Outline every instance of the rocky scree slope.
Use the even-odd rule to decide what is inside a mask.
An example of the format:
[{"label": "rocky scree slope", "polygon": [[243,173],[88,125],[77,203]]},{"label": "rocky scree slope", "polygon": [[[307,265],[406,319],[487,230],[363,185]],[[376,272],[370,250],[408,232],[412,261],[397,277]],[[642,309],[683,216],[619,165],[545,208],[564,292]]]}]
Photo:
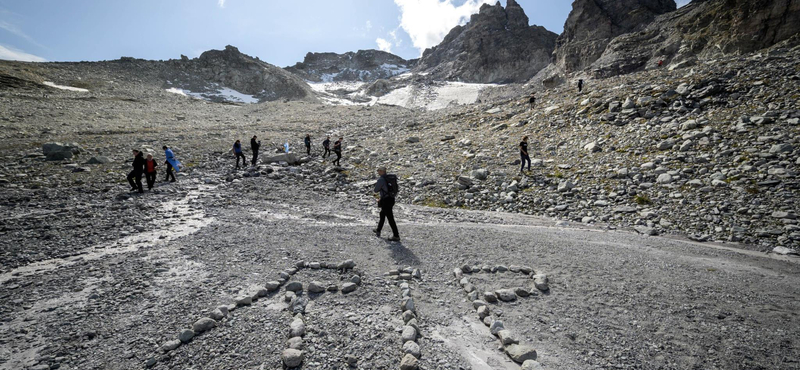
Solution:
[{"label": "rocky scree slope", "polygon": [[564,26],[564,32],[557,38],[553,62],[556,69],[565,73],[570,73],[582,70],[590,65],[602,55],[607,45],[613,38],[622,34],[639,31],[655,19],[658,15],[676,10],[676,3],[672,0],[576,0]]},{"label": "rocky scree slope", "polygon": [[[365,179],[375,166],[388,160],[380,153],[366,148],[386,148],[385,141],[393,142],[391,164],[404,180],[404,201],[435,206],[518,212],[551,217],[567,221],[630,228],[649,235],[676,233],[698,240],[744,242],[766,252],[778,245],[797,248],[800,243],[800,226],[797,219],[800,188],[797,177],[800,166],[800,98],[795,87],[800,79],[800,46],[790,49],[777,47],[764,54],[729,58],[687,69],[646,71],[609,79],[591,81],[582,94],[563,86],[541,94],[535,109],[529,110],[523,99],[442,111],[434,121],[415,120],[378,128],[374,139],[351,131],[344,136],[357,137],[364,149],[354,148],[347,155],[362,168]],[[518,164],[518,144],[524,135],[531,136],[532,172],[520,174]]]},{"label": "rocky scree slope", "polygon": [[347,81],[370,82],[380,79],[385,79],[409,71],[413,66],[415,61],[409,61],[390,53],[377,50],[360,50],[356,52],[348,52],[343,54],[331,53],[308,53],[302,62],[298,62],[294,66],[286,67],[285,70],[290,72],[305,80],[312,82],[334,82]]},{"label": "rocky scree slope", "polygon": [[453,28],[439,45],[425,51],[414,71],[428,73],[435,79],[479,83],[500,83],[523,82],[528,80],[549,63],[557,35],[539,26],[528,26],[528,19],[523,10],[515,0],[509,0],[505,9],[498,3],[493,6],[486,4],[481,7],[479,14],[474,14],[466,25]]},{"label": "rocky scree slope", "polygon": [[314,99],[313,93],[304,81],[280,68],[244,54],[235,47],[229,45],[223,50],[210,50],[203,53],[198,58],[190,59],[182,56],[181,60],[171,60],[165,63],[161,76],[164,80],[172,82],[175,86],[189,90],[203,92],[225,87],[256,97],[259,101],[292,100],[301,100]]},{"label": "rocky scree slope", "polygon": [[800,43],[797,35],[800,31],[800,0],[708,0],[704,1],[694,1],[676,11],[659,16],[643,30],[618,36],[611,41],[603,54],[591,67],[593,75],[597,77],[619,75],[646,68],[655,68],[661,59],[672,67],[695,64],[697,59],[712,59],[720,55],[743,54],[766,48],[794,37],[794,44]]}]

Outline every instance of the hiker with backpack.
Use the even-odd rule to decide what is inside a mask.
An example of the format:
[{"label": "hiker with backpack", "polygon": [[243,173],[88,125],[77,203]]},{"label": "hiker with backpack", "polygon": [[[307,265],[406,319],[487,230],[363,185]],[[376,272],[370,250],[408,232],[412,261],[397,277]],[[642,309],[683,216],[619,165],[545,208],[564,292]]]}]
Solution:
[{"label": "hiker with backpack", "polygon": [[175,157],[174,153],[171,148],[170,148],[165,145],[161,148],[165,151],[166,176],[164,180],[165,182],[168,180],[171,182],[175,182],[176,178],[172,170],[174,169],[177,173],[180,169],[181,164]]},{"label": "hiker with backpack", "polygon": [[310,155],[311,149],[311,138],[309,134],[308,133],[304,139],[304,143],[307,151],[307,155],[311,156]]},{"label": "hiker with backpack", "polygon": [[379,177],[374,187],[374,192],[379,193],[378,207],[380,207],[380,219],[377,228],[372,231],[379,237],[385,221],[388,219],[388,221],[393,233],[392,237],[388,238],[389,241],[400,241],[399,233],[395,221],[392,208],[393,208],[398,191],[397,175],[386,173],[386,167],[380,166],[377,170]]},{"label": "hiker with backpack", "polygon": [[334,143],[333,150],[337,157],[334,161],[333,159],[333,164],[338,167],[340,166],[340,160],[342,157],[342,143],[343,137],[339,137],[339,139]]},{"label": "hiker with backpack", "polygon": [[325,140],[322,143],[324,150],[322,157],[323,158],[329,157],[331,152],[330,149],[330,145],[331,141],[330,140],[330,136],[327,136]]},{"label": "hiker with backpack", "polygon": [[243,153],[242,148],[240,141],[241,140],[236,140],[234,144],[232,149],[234,153],[236,160],[236,169],[240,168],[239,167],[239,159],[241,158],[242,163],[242,167],[246,165],[246,159]]}]

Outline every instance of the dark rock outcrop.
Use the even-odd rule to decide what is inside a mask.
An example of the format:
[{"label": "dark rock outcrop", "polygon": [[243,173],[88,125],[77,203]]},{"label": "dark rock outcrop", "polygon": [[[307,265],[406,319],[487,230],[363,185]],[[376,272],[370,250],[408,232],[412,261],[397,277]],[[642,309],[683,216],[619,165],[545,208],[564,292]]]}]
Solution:
[{"label": "dark rock outcrop", "polygon": [[278,67],[241,53],[237,48],[229,45],[223,50],[210,50],[203,53],[198,58],[190,59],[172,60],[167,63],[167,67],[161,72],[164,79],[172,82],[176,86],[193,91],[213,90],[222,87],[229,88],[241,93],[253,96],[261,101],[313,99],[313,93],[308,85],[299,78]]},{"label": "dark rock outcrop", "polygon": [[592,66],[593,75],[600,77],[617,75],[655,67],[661,59],[670,68],[693,64],[696,58],[712,58],[724,55],[747,53],[766,48],[800,34],[800,0],[696,0],[674,12],[660,16],[642,31],[622,35],[612,40],[602,56]]},{"label": "dark rock outcrop", "polygon": [[431,78],[478,83],[502,83],[527,81],[549,63],[557,35],[540,26],[528,26],[528,19],[523,10],[515,0],[508,0],[505,10],[498,2],[495,6],[483,5],[478,14],[474,14],[466,25],[453,28],[440,44],[424,52],[415,71],[430,73]]},{"label": "dark rock outcrop", "polygon": [[371,82],[380,79],[388,78],[409,71],[413,65],[413,61],[409,61],[390,53],[377,50],[360,50],[356,52],[348,52],[343,54],[331,53],[307,53],[303,62],[284,69],[308,81],[315,82],[328,82],[351,81]]},{"label": "dark rock outcrop", "polygon": [[563,33],[558,37],[554,57],[555,67],[562,72],[569,73],[582,70],[590,65],[602,55],[609,43],[614,37],[643,29],[659,15],[676,10],[675,0],[575,0],[571,11],[565,24]]}]

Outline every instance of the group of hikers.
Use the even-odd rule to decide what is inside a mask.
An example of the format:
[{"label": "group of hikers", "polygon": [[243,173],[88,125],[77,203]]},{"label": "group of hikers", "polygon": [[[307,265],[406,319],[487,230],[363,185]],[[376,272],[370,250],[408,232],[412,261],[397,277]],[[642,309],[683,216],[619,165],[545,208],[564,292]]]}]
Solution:
[{"label": "group of hikers", "polygon": [[[377,170],[379,177],[374,186],[374,192],[379,194],[377,205],[381,209],[379,222],[377,228],[372,231],[379,237],[386,221],[388,222],[393,234],[387,239],[391,241],[399,241],[400,237],[393,213],[393,208],[398,191],[397,176],[386,172],[386,167],[380,166]],[[142,177],[145,176],[148,190],[152,189],[156,180],[158,163],[149,152],[145,157],[145,152],[134,149],[133,170],[128,174],[127,179],[131,186],[131,191],[144,192],[142,181]],[[166,159],[166,176],[164,181],[176,182],[174,172],[180,171],[180,162],[176,159],[173,151],[168,146],[163,146]],[[330,149],[330,135],[322,144],[324,149],[323,158],[330,156],[331,151],[338,156],[333,162],[337,167],[341,158],[341,148],[343,139],[341,136]],[[255,135],[251,138],[251,149],[253,153],[251,164],[256,165],[261,143]],[[244,166],[246,160],[243,153],[240,140],[236,140],[233,147],[236,159],[236,164],[238,169],[240,157]],[[306,148],[306,153],[310,155],[311,139],[310,135],[306,135],[304,141]]]},{"label": "group of hikers", "polygon": [[[128,174],[127,179],[133,191],[144,192],[142,181],[142,176],[145,175],[148,190],[151,190],[155,183],[157,175],[157,163],[154,159],[152,154],[148,153],[145,158],[144,152],[134,149],[133,152],[134,157],[133,164],[133,170]],[[180,162],[176,159],[173,151],[166,145],[161,148],[164,150],[166,159],[166,172],[164,181],[176,182],[176,178],[173,171],[178,172],[180,168]]]},{"label": "group of hikers", "polygon": [[[343,137],[339,137],[338,140],[333,143],[333,147],[331,149],[331,139],[329,135],[322,143],[323,150],[322,159],[329,157],[332,151],[337,157],[331,162],[336,166],[340,166],[340,161],[342,157],[342,147]],[[233,145],[232,150],[236,159],[236,169],[240,168],[239,163],[239,159],[241,158],[242,167],[246,164],[246,160],[240,140],[236,140]],[[257,141],[257,137],[255,134],[250,141],[250,146],[252,153],[251,165],[254,166],[256,165],[261,145],[261,141]],[[303,140],[306,150],[307,155],[311,156],[312,137],[308,133]],[[288,142],[283,145],[283,148],[278,148],[278,151],[282,151],[289,152],[289,144]]]}]

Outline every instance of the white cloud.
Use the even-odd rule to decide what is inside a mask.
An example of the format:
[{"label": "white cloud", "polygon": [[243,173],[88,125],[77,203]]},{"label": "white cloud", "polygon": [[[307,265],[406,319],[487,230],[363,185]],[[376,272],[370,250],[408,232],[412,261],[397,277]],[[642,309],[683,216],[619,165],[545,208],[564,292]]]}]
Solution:
[{"label": "white cloud", "polygon": [[366,30],[369,31],[372,29],[372,24],[370,20],[367,20],[365,26]]},{"label": "white cloud", "polygon": [[45,62],[46,59],[35,55],[23,52],[23,51],[1,45],[0,46],[0,60],[10,60],[32,62]]},{"label": "white cloud", "polygon": [[35,41],[35,40],[13,24],[2,20],[0,20],[0,29],[2,29],[21,38],[22,38],[34,45],[41,48],[46,48],[44,46]]},{"label": "white cloud", "polygon": [[451,0],[393,0],[400,9],[400,27],[410,36],[413,46],[420,50],[420,54],[427,48],[433,47],[440,43],[451,29],[457,25],[462,25],[466,23],[471,15],[478,12],[483,3],[492,3],[496,0],[467,0],[460,6],[455,6]]},{"label": "white cloud", "polygon": [[218,0],[218,4],[220,8],[224,8],[226,0]]},{"label": "white cloud", "polygon": [[376,40],[379,50],[387,52],[391,52],[392,43],[382,38],[377,38]]}]

